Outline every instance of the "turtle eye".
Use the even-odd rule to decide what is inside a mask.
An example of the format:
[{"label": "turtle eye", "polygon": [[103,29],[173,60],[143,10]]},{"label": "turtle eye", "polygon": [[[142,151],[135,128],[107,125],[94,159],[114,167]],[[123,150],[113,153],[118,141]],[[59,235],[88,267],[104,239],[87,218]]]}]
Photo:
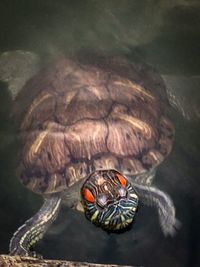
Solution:
[{"label": "turtle eye", "polygon": [[87,188],[83,188],[82,192],[84,199],[90,202],[94,202],[95,200],[95,198],[91,191]]},{"label": "turtle eye", "polygon": [[126,178],[122,175],[118,173],[116,175],[121,185],[125,187],[127,183],[127,182]]}]

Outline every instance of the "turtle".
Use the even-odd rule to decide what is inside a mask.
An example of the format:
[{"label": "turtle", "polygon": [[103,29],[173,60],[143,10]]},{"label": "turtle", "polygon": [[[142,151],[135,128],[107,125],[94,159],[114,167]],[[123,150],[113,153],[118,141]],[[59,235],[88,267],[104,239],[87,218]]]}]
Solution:
[{"label": "turtle", "polygon": [[156,207],[158,213],[160,225],[164,235],[174,235],[178,224],[176,217],[174,203],[169,195],[152,184],[158,167],[169,154],[172,148],[175,133],[173,125],[167,115],[168,102],[165,85],[159,73],[147,64],[134,63],[121,57],[95,56],[63,56],[40,70],[29,79],[18,94],[14,101],[12,115],[16,125],[20,143],[20,150],[17,163],[17,175],[22,184],[30,190],[43,196],[44,203],[37,213],[23,224],[14,234],[10,242],[10,255],[36,256],[35,252],[31,251],[33,245],[40,240],[57,216],[62,203],[71,208],[84,211],[87,218],[96,225],[104,229],[113,231],[125,228],[132,223],[138,206],[138,201]]}]

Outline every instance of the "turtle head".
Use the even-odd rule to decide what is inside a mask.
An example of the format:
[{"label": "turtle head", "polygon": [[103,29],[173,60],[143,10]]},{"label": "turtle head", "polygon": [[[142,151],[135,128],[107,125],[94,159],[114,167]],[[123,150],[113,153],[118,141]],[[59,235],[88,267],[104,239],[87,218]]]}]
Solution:
[{"label": "turtle head", "polygon": [[110,230],[117,230],[122,229],[128,226],[133,220],[136,210],[138,203],[138,197],[135,192],[135,191],[127,179],[121,174],[115,170],[100,170],[98,171],[92,172],[84,183],[81,189],[82,201],[85,211],[86,217],[95,224],[105,229]]}]

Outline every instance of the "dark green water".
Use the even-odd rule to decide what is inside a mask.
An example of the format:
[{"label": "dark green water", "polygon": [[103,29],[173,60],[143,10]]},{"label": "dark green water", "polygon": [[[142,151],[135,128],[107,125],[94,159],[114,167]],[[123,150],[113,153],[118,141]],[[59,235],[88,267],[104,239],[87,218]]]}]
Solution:
[{"label": "dark green water", "polygon": [[[122,234],[108,234],[92,225],[80,214],[75,211],[63,209],[57,221],[44,238],[37,246],[37,250],[47,258],[56,258],[103,263],[128,264],[149,267],[153,266],[194,267],[200,266],[199,222],[200,218],[199,212],[200,208],[199,200],[200,192],[200,124],[193,111],[194,106],[199,104],[200,90],[199,78],[200,72],[200,51],[199,47],[200,37],[200,4],[196,1],[177,0],[173,1],[138,1],[126,0],[106,1],[88,0],[84,1],[12,0],[0,0],[0,52],[19,49],[34,51],[42,58],[47,58],[49,54],[71,53],[84,48],[101,50],[109,54],[128,55],[131,60],[137,57],[155,66],[161,74],[187,78],[189,88],[179,87],[179,95],[186,94],[190,100],[190,105],[186,105],[192,115],[190,121],[185,120],[181,114],[172,109],[170,113],[176,129],[176,138],[172,153],[160,167],[155,182],[160,187],[171,195],[177,209],[177,216],[183,225],[174,238],[165,238],[160,230],[156,210],[142,206],[137,215],[136,222],[131,230]],[[9,116],[12,106],[12,102],[5,84],[0,84],[0,174],[0,253],[7,253],[9,242],[13,232],[28,218],[36,212],[42,203],[42,199],[24,188],[16,179],[14,169],[17,151],[14,132]],[[191,78],[196,81],[194,90]]]}]

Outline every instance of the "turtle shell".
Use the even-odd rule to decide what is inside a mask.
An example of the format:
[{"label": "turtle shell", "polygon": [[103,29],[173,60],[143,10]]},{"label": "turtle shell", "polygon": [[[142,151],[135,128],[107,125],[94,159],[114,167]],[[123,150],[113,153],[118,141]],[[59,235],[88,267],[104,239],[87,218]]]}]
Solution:
[{"label": "turtle shell", "polygon": [[162,162],[169,153],[171,149],[174,131],[172,125],[165,115],[167,100],[165,93],[165,87],[161,78],[153,69],[143,64],[131,64],[124,60],[99,58],[96,63],[82,59],[76,60],[65,58],[51,65],[37,74],[27,83],[18,96],[14,104],[14,113],[17,124],[22,148],[19,157],[17,172],[22,183],[35,192],[45,194],[61,191],[69,187],[95,170],[106,169],[115,169],[126,175],[136,176],[148,171]]}]

